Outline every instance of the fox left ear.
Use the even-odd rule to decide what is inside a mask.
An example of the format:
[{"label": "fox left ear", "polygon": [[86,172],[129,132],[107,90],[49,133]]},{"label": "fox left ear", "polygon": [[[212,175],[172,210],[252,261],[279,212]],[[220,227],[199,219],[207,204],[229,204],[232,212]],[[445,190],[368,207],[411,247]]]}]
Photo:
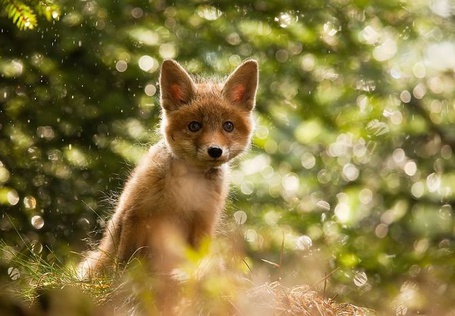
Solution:
[{"label": "fox left ear", "polygon": [[177,110],[183,105],[189,103],[194,96],[195,90],[195,86],[193,81],[189,74],[174,60],[165,60],[162,65],[160,76],[161,100],[161,104],[164,109],[171,111]]},{"label": "fox left ear", "polygon": [[238,67],[234,71],[228,78],[225,83],[222,92],[223,97],[231,103],[242,107],[249,111],[250,111],[254,108],[258,81],[258,63],[254,60],[247,60]]}]

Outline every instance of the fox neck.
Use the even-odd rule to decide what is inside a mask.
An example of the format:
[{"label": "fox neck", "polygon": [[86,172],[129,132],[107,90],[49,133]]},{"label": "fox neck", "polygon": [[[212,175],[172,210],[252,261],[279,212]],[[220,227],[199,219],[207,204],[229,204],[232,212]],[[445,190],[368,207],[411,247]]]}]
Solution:
[{"label": "fox neck", "polygon": [[188,172],[195,173],[202,173],[207,175],[211,175],[225,169],[228,168],[227,162],[219,165],[209,165],[205,163],[194,163],[190,161],[176,157],[174,157],[175,162],[180,165],[185,167],[188,171]]},{"label": "fox neck", "polygon": [[198,161],[194,161],[187,159],[181,158],[174,154],[170,148],[170,146],[165,142],[161,144],[166,148],[166,149],[171,159],[173,165],[175,165],[185,169],[190,173],[198,173],[205,174],[209,176],[213,174],[217,174],[218,172],[223,171],[229,169],[229,165],[227,162],[223,163],[215,164],[215,162],[211,163],[204,162]]}]

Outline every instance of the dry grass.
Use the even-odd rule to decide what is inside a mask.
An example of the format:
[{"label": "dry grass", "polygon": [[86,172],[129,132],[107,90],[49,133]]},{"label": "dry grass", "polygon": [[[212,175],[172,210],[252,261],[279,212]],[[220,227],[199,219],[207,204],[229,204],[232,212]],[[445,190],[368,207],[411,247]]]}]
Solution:
[{"label": "dry grass", "polygon": [[311,290],[309,286],[297,286],[290,288],[283,286],[279,282],[275,282],[257,287],[251,290],[248,295],[251,299],[251,304],[261,311],[256,315],[274,315],[279,316],[283,315],[316,316],[339,316],[343,315],[356,316],[364,316],[375,315],[374,311],[356,306],[351,304],[340,304],[329,298],[325,298],[315,291]]},{"label": "dry grass", "polygon": [[[50,263],[36,255],[26,257],[20,256],[6,245],[0,245],[0,265],[10,273],[10,280],[0,286],[0,315],[118,315],[163,315],[156,306],[155,279],[140,269],[140,265],[130,267],[117,276],[112,276],[85,281],[78,280],[74,265],[57,262]],[[252,316],[293,315],[303,316],[324,315],[328,316],[337,315],[375,315],[374,311],[349,304],[342,304],[315,291],[315,286],[301,286],[287,287],[278,282],[253,281],[251,268],[244,262],[243,256],[233,256],[234,251],[226,247],[219,247],[220,251],[215,250],[215,255],[208,249],[203,253],[189,252],[187,263],[181,267],[180,274],[175,276],[179,287],[175,291],[172,308],[166,310],[165,315],[244,315]],[[16,276],[11,274],[13,270],[18,272]],[[319,282],[327,282],[327,277]]]}]

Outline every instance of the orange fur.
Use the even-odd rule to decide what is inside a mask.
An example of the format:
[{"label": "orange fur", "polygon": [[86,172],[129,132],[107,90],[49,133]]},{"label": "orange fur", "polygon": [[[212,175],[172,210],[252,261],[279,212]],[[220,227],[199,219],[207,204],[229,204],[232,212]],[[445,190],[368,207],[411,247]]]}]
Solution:
[{"label": "orange fur", "polygon": [[126,184],[120,197],[114,214],[107,227],[97,250],[89,253],[86,259],[80,266],[80,274],[84,279],[113,268],[116,263],[125,264],[132,258],[138,256],[147,260],[154,271],[169,273],[182,256],[184,247],[189,246],[196,248],[204,237],[213,235],[219,221],[228,193],[228,162],[242,153],[248,148],[254,127],[252,112],[254,108],[258,77],[257,63],[251,60],[244,62],[229,76],[224,84],[214,83],[209,81],[200,83],[194,81],[176,61],[168,60],[163,62],[160,79],[162,115],[161,129],[164,139],[152,147],[135,169]]}]

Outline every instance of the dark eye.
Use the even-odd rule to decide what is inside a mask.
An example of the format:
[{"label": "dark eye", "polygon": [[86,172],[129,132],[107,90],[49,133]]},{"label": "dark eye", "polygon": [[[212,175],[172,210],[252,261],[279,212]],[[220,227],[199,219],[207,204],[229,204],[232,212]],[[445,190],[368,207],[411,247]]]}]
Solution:
[{"label": "dark eye", "polygon": [[198,122],[194,121],[193,121],[189,123],[188,128],[191,132],[195,132],[199,131],[202,127],[202,124]]},{"label": "dark eye", "polygon": [[226,121],[225,123],[224,121],[223,128],[226,132],[232,132],[234,129],[234,124],[232,122],[228,121]]}]

